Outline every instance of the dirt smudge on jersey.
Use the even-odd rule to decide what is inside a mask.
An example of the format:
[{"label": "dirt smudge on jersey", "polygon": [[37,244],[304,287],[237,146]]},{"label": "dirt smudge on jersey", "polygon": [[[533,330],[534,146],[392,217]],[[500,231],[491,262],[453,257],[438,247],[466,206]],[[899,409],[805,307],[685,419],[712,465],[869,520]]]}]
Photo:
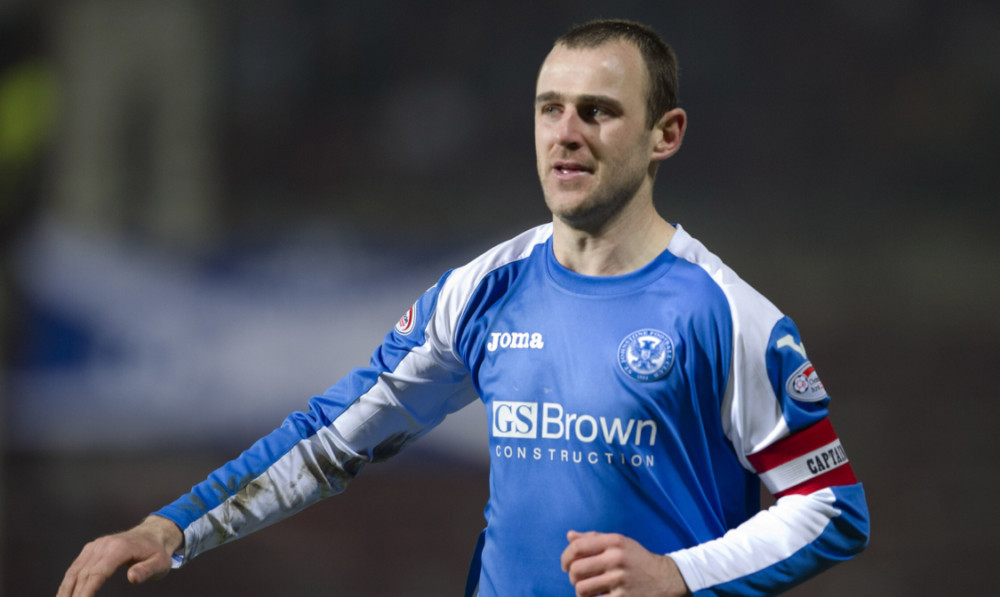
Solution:
[{"label": "dirt smudge on jersey", "polygon": [[390,436],[373,448],[372,453],[372,462],[382,462],[398,454],[408,443],[414,439],[413,435],[404,432],[400,432]]}]

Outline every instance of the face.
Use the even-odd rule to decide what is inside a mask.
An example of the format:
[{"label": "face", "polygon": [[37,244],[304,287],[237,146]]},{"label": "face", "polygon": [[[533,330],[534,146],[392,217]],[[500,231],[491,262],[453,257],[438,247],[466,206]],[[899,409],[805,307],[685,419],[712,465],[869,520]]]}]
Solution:
[{"label": "face", "polygon": [[537,167],[546,203],[556,218],[575,228],[587,230],[598,228],[623,210],[643,188],[651,194],[652,179],[651,158],[656,137],[646,123],[646,69],[638,50],[624,42],[613,42],[596,48],[572,49],[557,45],[542,64],[537,83],[535,113],[535,136]]}]

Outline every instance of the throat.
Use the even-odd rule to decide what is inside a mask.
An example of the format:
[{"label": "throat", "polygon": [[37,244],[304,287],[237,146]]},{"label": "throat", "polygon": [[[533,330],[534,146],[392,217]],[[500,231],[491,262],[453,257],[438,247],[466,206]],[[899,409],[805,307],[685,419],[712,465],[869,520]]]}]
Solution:
[{"label": "throat", "polygon": [[656,218],[661,223],[650,227],[644,234],[632,235],[610,235],[594,236],[577,231],[573,232],[557,225],[554,230],[553,249],[557,261],[566,268],[579,274],[591,276],[614,276],[627,274],[639,270],[654,260],[667,248],[676,229],[664,220]]}]

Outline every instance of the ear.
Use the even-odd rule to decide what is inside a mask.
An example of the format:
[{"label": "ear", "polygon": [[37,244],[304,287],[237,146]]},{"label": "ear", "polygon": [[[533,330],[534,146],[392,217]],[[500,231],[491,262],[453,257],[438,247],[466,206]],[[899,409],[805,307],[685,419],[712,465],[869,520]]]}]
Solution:
[{"label": "ear", "polygon": [[651,161],[661,161],[670,157],[680,149],[687,124],[686,112],[680,108],[675,108],[666,112],[659,120],[653,128],[653,135],[654,144],[652,150]]}]

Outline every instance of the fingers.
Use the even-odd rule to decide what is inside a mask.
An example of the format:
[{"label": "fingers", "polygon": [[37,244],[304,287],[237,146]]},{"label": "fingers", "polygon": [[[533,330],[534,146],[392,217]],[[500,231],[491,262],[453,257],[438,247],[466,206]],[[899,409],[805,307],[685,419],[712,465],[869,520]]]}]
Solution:
[{"label": "fingers", "polygon": [[624,578],[621,553],[625,539],[622,535],[592,532],[582,533],[571,531],[567,535],[569,544],[562,554],[562,567],[567,573],[578,597],[588,597],[594,595],[608,594],[612,589],[622,586]]},{"label": "fingers", "polygon": [[583,560],[603,553],[612,548],[621,548],[624,539],[622,535],[592,532],[582,533],[570,530],[567,534],[568,545],[562,554],[561,561],[563,570],[569,572],[575,563],[579,563]]},{"label": "fingers", "polygon": [[87,544],[67,571],[58,592],[57,597],[93,597],[100,588],[117,569],[126,565],[132,564],[127,573],[128,582],[138,584],[150,579],[162,577],[169,572],[171,565],[170,554],[161,541],[139,528],[127,532],[100,538]]},{"label": "fingers", "polygon": [[673,560],[669,557],[652,553],[637,542],[623,535],[592,532],[584,533],[570,531],[567,535],[568,545],[562,555],[562,564],[578,597],[589,597],[598,595],[635,596],[661,595],[666,596],[690,595],[686,584]]},{"label": "fingers", "polygon": [[115,564],[116,559],[109,542],[108,538],[101,538],[86,545],[65,575],[58,593],[58,597],[88,597],[94,595],[115,570],[125,562]]}]

